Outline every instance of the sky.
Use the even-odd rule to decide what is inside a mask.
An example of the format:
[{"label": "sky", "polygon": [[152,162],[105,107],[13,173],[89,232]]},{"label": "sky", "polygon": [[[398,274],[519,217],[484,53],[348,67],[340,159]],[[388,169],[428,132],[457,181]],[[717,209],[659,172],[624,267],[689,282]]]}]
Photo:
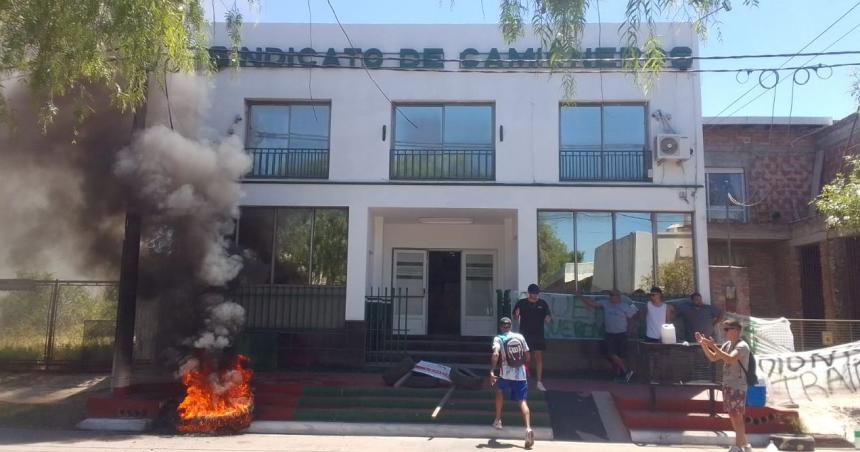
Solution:
[{"label": "sky", "polygon": [[[859,0],[761,0],[758,7],[743,6],[743,0],[731,0],[732,11],[719,11],[719,33],[712,29],[709,37],[700,42],[700,56],[796,53],[853,7],[852,11],[809,45],[805,52],[860,50],[860,5]],[[852,73],[856,68],[820,69],[817,74],[810,72],[809,82],[802,85],[793,84],[794,71],[780,71],[780,82],[775,89],[767,90],[758,86],[759,73],[702,73],[703,116],[825,116],[837,120],[854,112],[857,107],[849,94]],[[370,23],[375,24],[398,23],[498,23],[499,0],[330,0],[342,23]],[[257,0],[260,6],[247,10],[247,0],[236,0],[236,4],[245,12],[245,22],[282,22],[307,23],[311,17],[314,23],[335,23],[334,17],[326,0]],[[776,68],[785,63],[786,67],[860,62],[860,55],[818,57],[808,62],[811,57],[755,59],[727,61],[702,61],[702,68]],[[627,0],[600,0],[602,22],[622,22]],[[204,0],[208,17],[223,21],[224,10],[235,0]],[[593,1],[587,21],[597,23],[597,16]],[[801,82],[807,78],[804,72],[795,76]]]}]

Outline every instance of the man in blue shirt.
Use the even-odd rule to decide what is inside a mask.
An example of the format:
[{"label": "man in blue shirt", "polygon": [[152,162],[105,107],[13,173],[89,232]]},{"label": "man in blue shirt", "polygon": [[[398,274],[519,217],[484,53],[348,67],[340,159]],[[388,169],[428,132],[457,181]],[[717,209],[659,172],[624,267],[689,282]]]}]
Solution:
[{"label": "man in blue shirt", "polygon": [[615,371],[616,377],[622,378],[628,383],[634,371],[627,369],[624,361],[628,345],[628,333],[632,324],[629,320],[637,314],[638,310],[634,305],[622,303],[620,291],[611,290],[608,299],[603,298],[598,301],[586,296],[581,297],[583,301],[590,309],[603,309],[605,330],[604,343],[604,350]]}]

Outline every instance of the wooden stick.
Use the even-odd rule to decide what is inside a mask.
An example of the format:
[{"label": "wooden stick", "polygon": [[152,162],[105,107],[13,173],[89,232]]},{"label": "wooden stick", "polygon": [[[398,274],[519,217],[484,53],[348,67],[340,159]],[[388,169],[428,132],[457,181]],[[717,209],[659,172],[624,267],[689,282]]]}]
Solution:
[{"label": "wooden stick", "polygon": [[435,420],[443,407],[451,397],[456,387],[455,386],[451,386],[441,400],[435,409],[432,414],[431,419]]},{"label": "wooden stick", "polygon": [[399,379],[397,380],[393,386],[393,387],[398,388],[402,386],[405,382],[407,380],[412,376],[412,370],[408,372]]}]

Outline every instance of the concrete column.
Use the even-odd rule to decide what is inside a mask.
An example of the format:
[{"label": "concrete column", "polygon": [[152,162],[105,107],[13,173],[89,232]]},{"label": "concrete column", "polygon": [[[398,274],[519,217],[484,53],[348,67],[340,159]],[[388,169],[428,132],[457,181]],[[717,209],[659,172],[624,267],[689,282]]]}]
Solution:
[{"label": "concrete column", "polygon": [[518,271],[517,283],[518,287],[514,288],[519,292],[525,292],[529,284],[537,282],[538,276],[538,260],[537,253],[538,249],[537,240],[537,209],[532,207],[527,207],[518,209],[516,236],[516,259]]},{"label": "concrete column", "polygon": [[347,274],[345,320],[364,320],[364,300],[366,293],[366,289],[369,247],[369,225],[368,208],[364,206],[350,206],[349,211],[348,242]]},{"label": "concrete column", "polygon": [[368,278],[369,283],[371,287],[383,287],[384,249],[383,243],[384,239],[384,217],[380,216],[374,216],[372,230],[370,233],[372,236],[372,247],[371,266],[372,270]]}]

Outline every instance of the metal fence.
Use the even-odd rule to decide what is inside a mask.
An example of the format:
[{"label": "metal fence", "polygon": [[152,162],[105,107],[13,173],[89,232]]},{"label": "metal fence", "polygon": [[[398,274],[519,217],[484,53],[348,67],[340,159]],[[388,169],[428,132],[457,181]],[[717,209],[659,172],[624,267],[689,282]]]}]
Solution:
[{"label": "metal fence", "polygon": [[406,315],[408,303],[408,290],[399,288],[371,288],[370,294],[365,297],[365,317],[367,324],[366,349],[366,362],[371,363],[383,363],[399,361],[406,352],[407,348],[407,320]]},{"label": "metal fence", "polygon": [[560,181],[646,181],[650,180],[648,172],[651,168],[651,152],[646,150],[571,150],[561,149],[560,154]]},{"label": "metal fence", "polygon": [[252,171],[245,177],[258,178],[272,178],[327,179],[329,170],[329,149],[265,148],[245,148],[252,158]]},{"label": "metal fence", "polygon": [[860,340],[860,320],[812,319],[788,319],[790,323],[796,351],[804,351],[848,343]]},{"label": "metal fence", "polygon": [[495,153],[494,149],[467,150],[412,149],[392,149],[390,160],[390,178],[397,180],[454,180],[473,181],[484,180],[491,181],[495,179]]},{"label": "metal fence", "polygon": [[68,369],[92,371],[109,370],[111,366],[116,316],[117,291],[118,283],[111,281],[16,280],[0,280],[0,366],[8,368]]},{"label": "metal fence", "polygon": [[267,285],[256,285],[252,286],[241,286],[233,292],[234,301],[246,309],[246,329],[253,330],[342,329],[345,323],[345,310],[346,290],[344,286]]}]

